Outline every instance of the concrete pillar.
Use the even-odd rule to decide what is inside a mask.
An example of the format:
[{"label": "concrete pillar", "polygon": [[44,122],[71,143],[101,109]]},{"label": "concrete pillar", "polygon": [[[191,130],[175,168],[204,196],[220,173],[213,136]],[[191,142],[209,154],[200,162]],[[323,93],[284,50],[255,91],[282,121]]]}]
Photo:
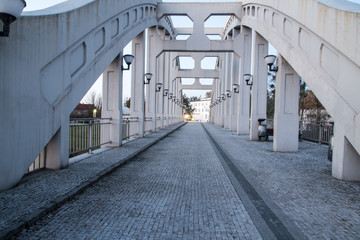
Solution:
[{"label": "concrete pillar", "polygon": [[144,69],[145,63],[145,34],[144,32],[135,37],[132,41],[132,52],[135,57],[132,66],[132,70],[131,93],[131,117],[138,117],[138,122],[134,122],[130,127],[131,135],[136,134],[140,137],[144,137],[144,81],[145,67]]},{"label": "concrete pillar", "polygon": [[[223,80],[224,87],[222,93],[225,94],[226,94],[226,90],[230,90],[229,86],[231,82],[232,70],[232,54],[230,53],[226,53],[225,56],[225,76]],[[224,102],[224,128],[226,129],[230,129],[229,124],[230,126],[230,100],[232,99],[228,99],[226,96],[226,100]]]},{"label": "concrete pillar", "polygon": [[237,115],[239,100],[239,94],[233,92],[232,86],[234,83],[238,84],[240,79],[239,78],[239,71],[240,73],[239,65],[240,61],[239,57],[234,54],[232,54],[232,71],[231,69],[232,75],[232,80],[229,85],[229,90],[231,91],[230,108],[230,115],[229,130],[232,131],[237,131]]},{"label": "concrete pillar", "polygon": [[69,118],[64,116],[61,118],[64,118],[62,122],[61,121],[61,126],[60,128],[52,138],[46,147],[46,168],[51,169],[61,169],[67,167],[69,164]]},{"label": "concrete pillar", "polygon": [[341,180],[352,181],[360,181],[360,156],[354,147],[350,142],[345,135],[345,131],[346,125],[340,122],[335,122],[334,131],[334,144],[332,160],[332,176],[336,178]]},{"label": "concrete pillar", "polygon": [[273,150],[283,152],[294,152],[298,151],[298,140],[299,118],[298,111],[299,105],[300,77],[282,56],[278,56],[278,63],[279,71],[277,72],[276,81],[275,109],[274,118],[274,135]]},{"label": "concrete pillar", "polygon": [[255,32],[253,40],[252,63],[253,83],[251,95],[251,107],[250,130],[250,140],[258,140],[258,118],[266,118],[266,113],[267,91],[267,66],[265,63],[264,58],[267,54],[268,50],[268,42],[259,34]]},{"label": "concrete pillar", "polygon": [[112,118],[110,129],[110,131],[101,131],[101,136],[102,142],[106,142],[110,140],[112,143],[105,146],[112,146],[117,147],[122,145],[122,105],[122,72],[121,68],[122,60],[122,54],[120,54],[106,69],[103,74],[103,97],[102,118]]},{"label": "concrete pillar", "polygon": [[252,33],[251,29],[243,26],[241,29],[241,33],[240,37],[242,38],[243,47],[241,50],[241,62],[239,66],[240,71],[239,74],[239,100],[238,104],[237,127],[237,135],[248,135],[250,131],[250,124],[249,120],[250,114],[250,87],[246,85],[246,84],[243,78],[243,74],[251,74],[251,57],[252,51],[251,53],[252,43]]},{"label": "concrete pillar", "polygon": [[169,89],[170,69],[170,55],[167,51],[165,54],[164,52],[165,58],[165,60],[163,68],[164,69],[163,84],[163,88],[162,90],[160,94],[162,97],[162,105],[161,123],[161,127],[164,128],[168,126],[168,120],[167,122],[168,116],[168,109],[169,103],[168,96],[164,96],[163,94],[164,92],[163,90],[165,89]]}]

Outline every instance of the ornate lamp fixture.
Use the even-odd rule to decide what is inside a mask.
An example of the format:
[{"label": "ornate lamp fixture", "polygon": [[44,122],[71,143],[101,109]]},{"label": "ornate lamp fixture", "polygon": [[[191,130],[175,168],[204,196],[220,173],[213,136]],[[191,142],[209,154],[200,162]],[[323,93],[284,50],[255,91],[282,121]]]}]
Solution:
[{"label": "ornate lamp fixture", "polygon": [[163,92],[163,96],[168,96],[169,90],[168,89],[164,89]]},{"label": "ornate lamp fixture", "polygon": [[230,90],[226,90],[226,97],[231,98],[231,91]]},{"label": "ornate lamp fixture", "polygon": [[235,83],[232,85],[234,93],[239,93],[239,84],[235,84]]},{"label": "ornate lamp fixture", "polygon": [[274,55],[268,55],[264,57],[266,63],[269,67],[269,71],[276,72],[278,71],[278,67],[274,64],[276,59],[278,58]]},{"label": "ornate lamp fixture", "polygon": [[147,73],[143,76],[145,76],[144,83],[145,84],[149,84],[152,77],[152,73]]},{"label": "ornate lamp fixture", "polygon": [[26,6],[26,2],[23,0],[0,0],[0,19],[2,20],[3,24],[3,29],[1,33],[0,31],[0,37],[8,37],[10,32],[10,24],[13,22],[19,17],[23,10]]},{"label": "ornate lamp fixture", "polygon": [[252,82],[253,76],[250,74],[244,74],[243,76],[246,83],[246,85],[251,86],[253,85],[253,80]]},{"label": "ornate lamp fixture", "polygon": [[124,54],[123,59],[127,65],[127,68],[124,68],[122,63],[121,68],[123,70],[128,70],[130,69],[130,65],[131,65],[135,57],[133,55],[128,54],[126,55],[125,56]]},{"label": "ornate lamp fixture", "polygon": [[160,91],[162,87],[162,83],[157,83],[156,86],[156,92],[160,92]]}]

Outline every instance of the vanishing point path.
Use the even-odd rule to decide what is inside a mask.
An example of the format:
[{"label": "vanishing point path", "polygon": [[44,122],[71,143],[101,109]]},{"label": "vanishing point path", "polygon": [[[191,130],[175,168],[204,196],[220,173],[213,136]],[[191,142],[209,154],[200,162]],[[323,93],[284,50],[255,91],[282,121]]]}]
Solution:
[{"label": "vanishing point path", "polygon": [[249,142],[245,136],[237,136],[218,127],[210,124],[188,123],[110,174],[104,177],[64,204],[51,212],[13,238],[16,239],[309,239],[358,239],[360,235],[359,225],[360,215],[360,186],[355,183],[344,183],[330,177],[330,165],[326,159],[326,148],[314,144],[300,143],[300,153],[272,153],[270,142]]}]

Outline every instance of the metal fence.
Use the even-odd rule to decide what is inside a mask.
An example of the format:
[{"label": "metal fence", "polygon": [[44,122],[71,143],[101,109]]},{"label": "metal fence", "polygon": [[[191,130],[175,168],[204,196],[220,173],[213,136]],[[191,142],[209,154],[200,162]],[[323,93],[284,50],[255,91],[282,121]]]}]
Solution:
[{"label": "metal fence", "polygon": [[87,151],[90,153],[95,149],[105,144],[111,143],[110,139],[101,141],[101,131],[110,131],[111,118],[84,118],[82,119],[70,119],[70,142],[69,147],[70,156],[75,154],[82,153]]},{"label": "metal fence", "polygon": [[317,142],[320,144],[329,144],[330,140],[330,138],[333,134],[334,124],[333,122],[329,122],[321,121],[323,122],[307,121],[300,121],[299,126],[300,132],[302,139],[310,141]]},{"label": "metal fence", "polygon": [[139,118],[137,117],[130,117],[126,116],[128,117],[123,117],[123,123],[122,125],[123,129],[122,140],[126,140],[131,139],[129,138],[139,135],[137,134],[131,134],[131,124],[139,121]]}]

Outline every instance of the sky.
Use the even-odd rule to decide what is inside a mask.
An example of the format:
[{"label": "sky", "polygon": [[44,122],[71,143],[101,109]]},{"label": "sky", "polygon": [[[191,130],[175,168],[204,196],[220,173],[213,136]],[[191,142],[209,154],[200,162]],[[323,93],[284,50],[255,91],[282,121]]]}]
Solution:
[{"label": "sky", "polygon": [[[24,11],[32,11],[37,10],[44,9],[62,2],[68,1],[66,0],[26,0],[27,5]],[[131,79],[130,72],[132,71],[124,71],[124,87],[123,85],[124,93],[124,99],[130,97],[130,77]],[[237,2],[237,0],[189,0],[185,1],[177,0],[162,0],[165,2]],[[88,93],[95,91],[98,95],[101,95],[102,89],[102,75],[95,83]],[[188,95],[195,95],[204,97],[206,91],[195,91],[191,92],[188,92]],[[131,46],[130,44],[124,48],[124,54],[131,54]],[[216,22],[220,23],[225,20],[217,20],[213,21],[211,25],[215,27]],[[277,51],[270,46],[269,52],[272,54]],[[348,0],[348,1],[360,4],[360,0]],[[81,102],[86,101],[86,95]],[[76,0],[71,0],[74,1]]]}]

